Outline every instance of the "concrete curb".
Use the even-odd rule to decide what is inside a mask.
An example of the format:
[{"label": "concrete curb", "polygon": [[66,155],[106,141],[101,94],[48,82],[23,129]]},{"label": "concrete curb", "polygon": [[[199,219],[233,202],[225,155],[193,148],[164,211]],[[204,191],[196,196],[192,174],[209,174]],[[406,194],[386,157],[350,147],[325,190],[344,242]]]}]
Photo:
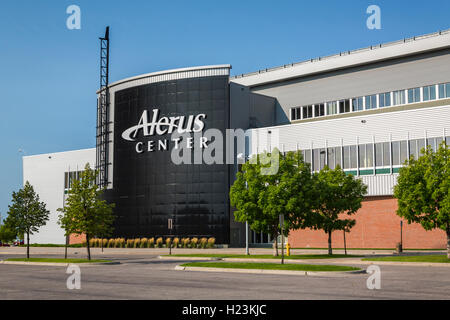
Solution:
[{"label": "concrete curb", "polygon": [[417,262],[404,262],[384,261],[360,261],[359,264],[370,265],[382,265],[403,266],[419,266],[424,267],[422,266],[431,267],[450,267],[450,263],[445,263]]},{"label": "concrete curb", "polygon": [[91,266],[110,265],[117,265],[121,263],[119,262],[112,262],[92,263],[60,263],[40,262],[34,262],[14,261],[8,261],[0,260],[0,264],[11,265],[17,265],[38,266],[48,266],[63,267],[67,267],[70,265],[74,264],[80,266]]},{"label": "concrete curb", "polygon": [[327,272],[328,271],[320,272],[303,271],[283,270],[254,269],[225,268],[201,267],[186,267],[179,265],[175,266],[175,270],[182,271],[195,271],[214,272],[237,273],[260,274],[285,275],[308,276],[340,276],[352,274],[366,274],[366,270],[347,271],[343,271]]}]

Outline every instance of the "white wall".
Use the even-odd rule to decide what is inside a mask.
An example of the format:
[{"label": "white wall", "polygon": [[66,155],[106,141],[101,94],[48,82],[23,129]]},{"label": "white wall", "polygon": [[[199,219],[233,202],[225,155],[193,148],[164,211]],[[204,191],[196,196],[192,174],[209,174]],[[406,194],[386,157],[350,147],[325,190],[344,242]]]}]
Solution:
[{"label": "white wall", "polygon": [[64,232],[57,223],[59,213],[57,209],[63,207],[64,195],[64,173],[70,171],[81,171],[88,162],[93,169],[95,166],[96,152],[95,148],[57,153],[28,156],[23,157],[23,184],[28,180],[42,200],[46,205],[47,209],[50,211],[49,220],[46,225],[40,228],[39,232],[30,237],[30,243],[37,243],[44,244],[48,243],[59,244],[65,244]]}]

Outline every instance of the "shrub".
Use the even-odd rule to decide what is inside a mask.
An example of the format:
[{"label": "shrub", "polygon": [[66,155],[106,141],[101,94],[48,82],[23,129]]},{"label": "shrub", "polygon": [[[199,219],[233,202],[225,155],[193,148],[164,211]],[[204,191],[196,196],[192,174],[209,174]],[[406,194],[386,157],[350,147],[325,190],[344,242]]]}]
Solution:
[{"label": "shrub", "polygon": [[101,247],[107,247],[109,241],[107,240],[109,239],[101,239],[100,246]]},{"label": "shrub", "polygon": [[193,239],[192,237],[190,244],[191,242],[191,248],[197,248],[198,242],[198,238],[194,237]]},{"label": "shrub", "polygon": [[109,239],[107,246],[109,248],[113,248],[115,245],[115,240],[113,239]]},{"label": "shrub", "polygon": [[208,239],[208,242],[207,247],[210,248],[214,248],[216,239],[213,237],[212,237]]},{"label": "shrub", "polygon": [[120,240],[122,239],[116,238],[114,241],[114,248],[120,248],[121,247],[120,244]]},{"label": "shrub", "polygon": [[183,238],[182,241],[182,247],[184,248],[188,248],[190,243],[190,239],[188,238]]},{"label": "shrub", "polygon": [[173,240],[173,246],[174,248],[178,248],[178,247],[180,243],[180,239],[177,237],[176,236]]},{"label": "shrub", "polygon": [[142,238],[140,242],[140,248],[147,248],[148,244],[148,239],[146,238]]},{"label": "shrub", "polygon": [[203,249],[205,249],[207,247],[208,239],[206,238],[201,238],[199,244],[199,246]]},{"label": "shrub", "polygon": [[170,247],[172,243],[172,239],[170,238],[166,238],[166,242],[165,240],[166,244],[166,248],[169,248]]},{"label": "shrub", "polygon": [[133,248],[134,246],[134,239],[127,239],[126,244],[126,248]]},{"label": "shrub", "polygon": [[155,240],[154,238],[150,238],[148,241],[148,247],[150,248],[154,248],[155,246]]},{"label": "shrub", "polygon": [[160,237],[156,239],[156,245],[158,248],[162,248],[163,244],[163,240],[162,237]]},{"label": "shrub", "polygon": [[142,241],[138,238],[134,240],[134,248],[139,248],[140,246],[140,242]]},{"label": "shrub", "polygon": [[86,240],[83,240],[81,244],[82,244],[82,247],[86,247],[87,245],[87,244]]}]

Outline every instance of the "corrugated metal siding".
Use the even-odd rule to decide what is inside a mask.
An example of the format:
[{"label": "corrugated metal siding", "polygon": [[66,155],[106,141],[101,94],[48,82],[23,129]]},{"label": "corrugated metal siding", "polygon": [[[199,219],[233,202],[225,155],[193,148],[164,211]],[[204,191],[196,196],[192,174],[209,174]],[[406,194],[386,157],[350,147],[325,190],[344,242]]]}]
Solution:
[{"label": "corrugated metal siding", "polygon": [[[312,122],[265,128],[251,129],[247,131],[250,138],[251,153],[261,152],[276,147],[282,150],[288,151],[300,149],[321,148],[345,145],[362,144],[376,142],[389,142],[392,136],[393,141],[403,140],[414,139],[429,137],[442,137],[445,129],[446,135],[450,135],[450,106],[435,107],[378,114]],[[268,131],[271,131],[271,139],[268,139]],[[361,123],[363,119],[367,123]]]},{"label": "corrugated metal siding", "polygon": [[364,176],[359,177],[368,187],[368,192],[367,196],[384,196],[393,194],[393,188],[397,182],[398,174],[391,175],[386,175]]}]

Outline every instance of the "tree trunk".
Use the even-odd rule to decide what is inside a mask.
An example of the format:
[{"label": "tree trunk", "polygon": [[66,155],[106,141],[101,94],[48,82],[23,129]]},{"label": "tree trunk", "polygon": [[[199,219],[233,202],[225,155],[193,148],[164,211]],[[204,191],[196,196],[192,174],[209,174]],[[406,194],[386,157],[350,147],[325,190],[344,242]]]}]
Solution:
[{"label": "tree trunk", "polygon": [[331,255],[332,255],[332,243],[331,239],[332,231],[329,231],[328,234],[328,254]]},{"label": "tree trunk", "polygon": [[274,250],[273,255],[277,257],[278,255],[278,238],[276,235],[274,238],[274,244],[273,246]]},{"label": "tree trunk", "polygon": [[30,251],[30,245],[29,236],[29,232],[27,232],[27,259],[31,258],[30,257],[29,253]]},{"label": "tree trunk", "polygon": [[88,260],[91,260],[90,249],[89,236],[90,235],[86,234],[86,238],[87,250]]}]

